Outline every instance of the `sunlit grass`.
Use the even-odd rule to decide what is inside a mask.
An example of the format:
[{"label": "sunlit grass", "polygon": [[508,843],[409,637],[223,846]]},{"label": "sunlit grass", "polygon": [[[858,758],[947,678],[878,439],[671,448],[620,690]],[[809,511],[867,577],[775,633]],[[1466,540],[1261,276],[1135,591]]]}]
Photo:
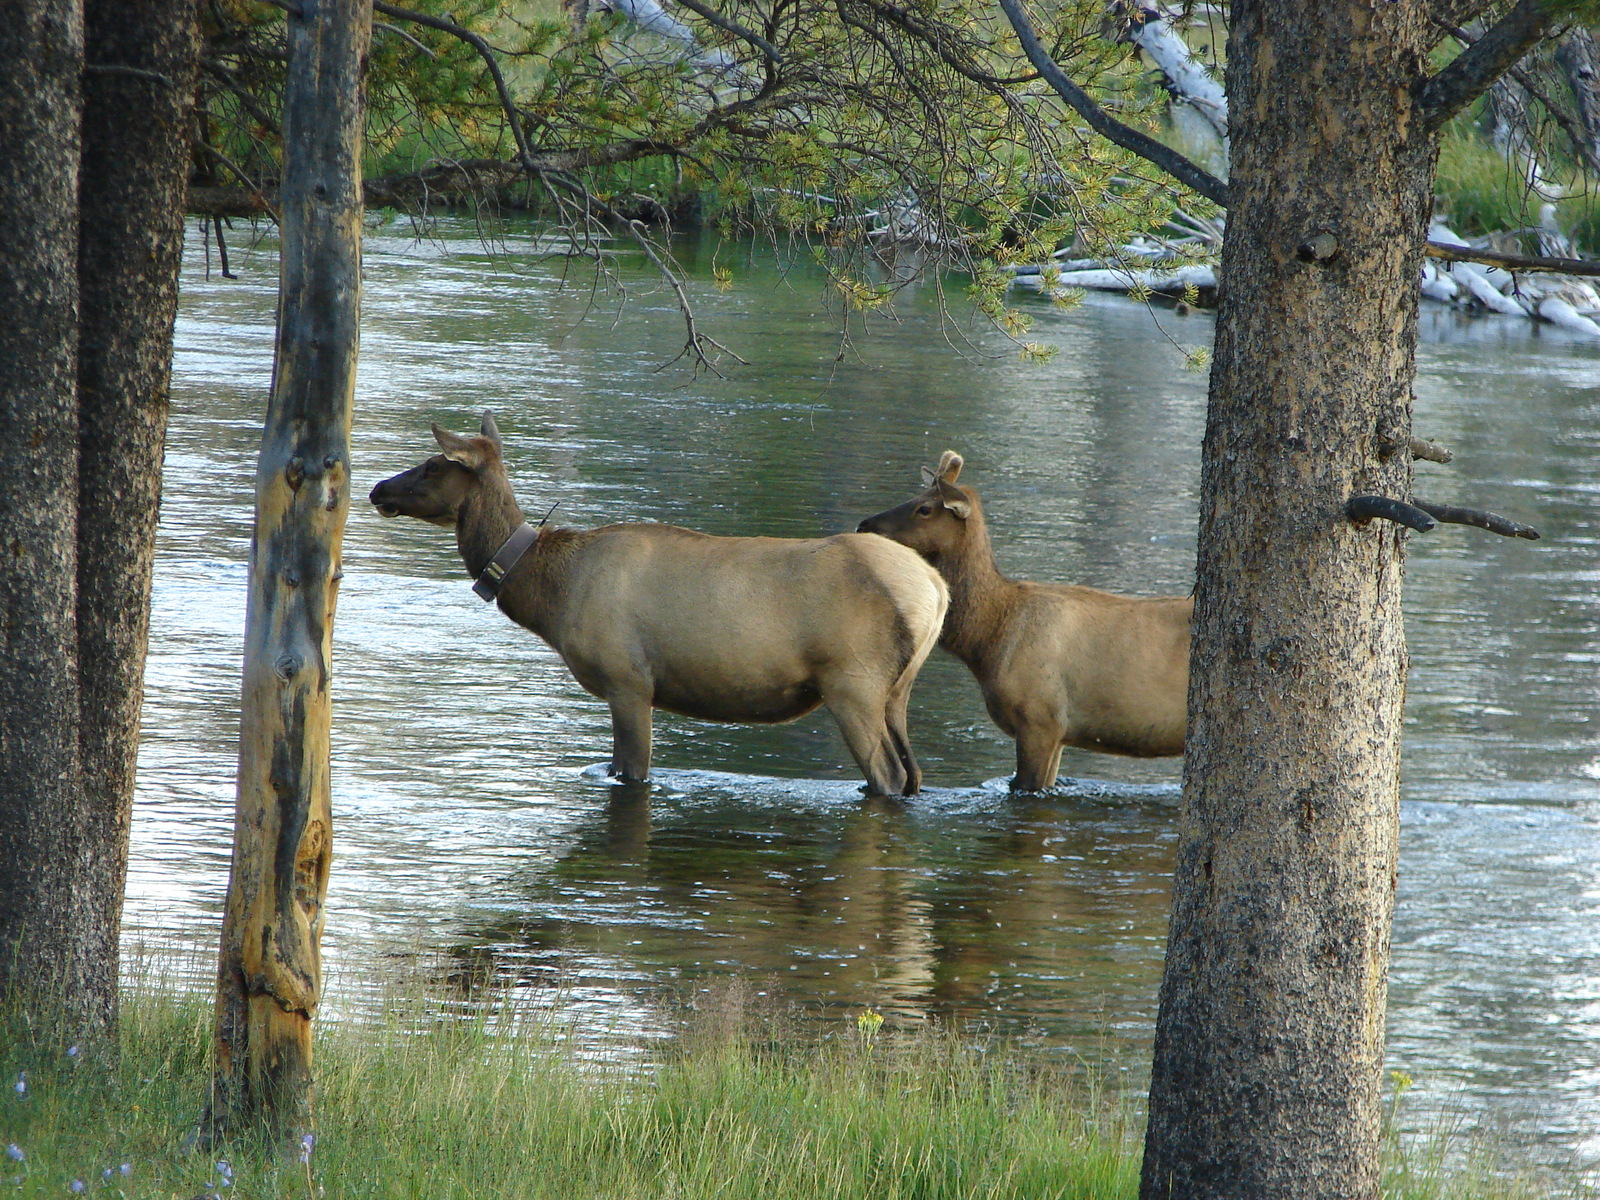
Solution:
[{"label": "sunlit grass", "polygon": [[831,1037],[765,1018],[696,1020],[651,1059],[579,1060],[547,1018],[511,1003],[462,1009],[413,995],[394,999],[380,1021],[323,1025],[317,1045],[316,1129],[308,1163],[252,1145],[186,1151],[206,1097],[211,1013],[205,999],[149,992],[126,999],[119,1059],[47,1048],[13,1021],[0,1051],[0,1147],[14,1145],[22,1158],[0,1158],[0,1195],[69,1196],[75,1180],[89,1193],[126,1197],[260,1196],[709,1198],[1126,1197],[1137,1191],[1136,1121],[1097,1096],[1089,1074],[933,1034],[892,1035],[864,1025]]},{"label": "sunlit grass", "polygon": [[[315,1140],[278,1150],[251,1144],[195,1149],[193,1135],[208,1092],[211,1009],[205,998],[145,984],[125,1000],[119,1055],[48,1046],[14,1018],[0,1028],[0,1196],[208,1197],[635,1198],[810,1200],[1130,1198],[1137,1194],[1140,1122],[1137,1112],[1100,1094],[1092,1071],[1034,1053],[938,1033],[894,1033],[869,1014],[828,1034],[752,1007],[750,993],[736,985],[648,1055],[597,1062],[577,1058],[544,1008],[507,1001],[469,1007],[417,990],[396,994],[373,1022],[325,1022],[318,1036]],[[1390,1140],[1387,1195],[1406,1200],[1515,1198],[1543,1194],[1462,1162],[1442,1136],[1405,1148]]]}]

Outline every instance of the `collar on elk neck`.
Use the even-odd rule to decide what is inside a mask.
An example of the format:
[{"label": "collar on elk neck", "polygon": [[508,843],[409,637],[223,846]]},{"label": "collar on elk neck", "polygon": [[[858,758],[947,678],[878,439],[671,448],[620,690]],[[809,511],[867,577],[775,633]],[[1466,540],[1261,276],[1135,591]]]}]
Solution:
[{"label": "collar on elk neck", "polygon": [[539,532],[559,504],[558,500],[535,527],[525,521],[506,539],[473,584],[473,592],[487,603],[495,599],[506,576],[538,539]]}]

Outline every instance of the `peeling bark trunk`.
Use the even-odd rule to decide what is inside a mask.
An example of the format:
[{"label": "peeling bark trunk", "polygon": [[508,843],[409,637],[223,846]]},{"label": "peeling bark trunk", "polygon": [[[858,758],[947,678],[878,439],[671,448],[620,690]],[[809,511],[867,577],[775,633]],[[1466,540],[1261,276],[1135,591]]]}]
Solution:
[{"label": "peeling bark trunk", "polygon": [[[1142,1189],[1144,1198],[1377,1197],[1380,1077],[1398,826],[1398,764],[1406,664],[1401,612],[1403,532],[1385,521],[1354,526],[1343,511],[1352,494],[1410,495],[1409,429],[1419,278],[1436,154],[1415,99],[1429,36],[1421,8],[1337,0],[1241,0],[1232,7],[1228,80],[1234,165],[1205,444],[1187,755],[1172,917],[1156,1039]],[[1323,232],[1333,235],[1335,253],[1304,262],[1296,249]]]},{"label": "peeling bark trunk", "polygon": [[1188,44],[1174,26],[1171,14],[1156,5],[1130,5],[1127,0],[1117,0],[1111,6],[1114,16],[1121,16],[1125,24],[1127,40],[1144,52],[1163,74],[1176,102],[1192,107],[1202,117],[1225,148],[1228,137],[1228,99],[1223,87],[1202,65],[1196,62]]},{"label": "peeling bark trunk", "polygon": [[0,626],[0,995],[11,992],[41,1015],[57,1015],[83,957],[77,937],[89,911],[82,879],[83,818],[78,740],[79,692],[76,613],[78,450],[77,377],[78,304],[77,249],[83,35],[81,6],[71,0],[25,0],[0,19],[0,313]]},{"label": "peeling bark trunk", "polygon": [[1586,29],[1575,29],[1560,42],[1555,53],[1556,60],[1566,77],[1573,96],[1576,112],[1587,141],[1587,156],[1591,164],[1600,163],[1600,53],[1593,33]]},{"label": "peeling bark trunk", "polygon": [[300,13],[288,16],[290,63],[285,95],[281,273],[277,357],[258,470],[247,619],[235,841],[219,967],[216,1083],[210,1125],[214,1136],[261,1126],[280,1136],[305,1128],[311,1105],[311,1021],[321,997],[320,939],[331,844],[329,777],[331,641],[343,531],[349,504],[349,443],[359,324],[363,76],[371,23],[370,0],[300,0]]},{"label": "peeling bark trunk", "polygon": [[105,1028],[115,1023],[119,940],[148,628],[151,576],[160,493],[189,146],[187,134],[199,48],[193,0],[89,0],[86,9],[86,54],[78,269],[81,297],[78,394],[80,433],[77,620],[81,683],[81,722],[86,884],[92,909],[79,933],[86,954],[77,985]]}]

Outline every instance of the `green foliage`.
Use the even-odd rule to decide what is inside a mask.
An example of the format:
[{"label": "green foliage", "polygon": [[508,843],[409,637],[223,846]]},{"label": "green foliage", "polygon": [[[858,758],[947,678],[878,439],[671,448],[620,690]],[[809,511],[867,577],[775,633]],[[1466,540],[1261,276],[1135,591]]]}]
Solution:
[{"label": "green foliage", "polygon": [[[466,42],[420,25],[403,25],[380,18],[374,32],[368,68],[367,174],[410,170],[437,157],[468,158],[501,155],[508,141],[492,91],[486,89],[483,62]],[[275,182],[282,154],[279,118],[286,56],[285,12],[275,5],[254,0],[211,0],[200,5],[204,50],[199,97],[204,133],[195,157],[203,180],[256,188]],[[419,0],[408,6],[437,17],[448,9],[452,19],[478,33],[492,33],[501,15],[495,0]],[[553,27],[547,22],[515,27],[525,48],[553,38]]]},{"label": "green foliage", "polygon": [[[1460,120],[1448,128],[1442,142],[1435,190],[1440,199],[1439,214],[1457,232],[1468,237],[1539,226],[1542,206],[1550,202],[1527,187],[1516,167],[1486,142],[1473,126]],[[1592,252],[1600,248],[1600,208],[1595,183],[1569,170],[1565,176],[1557,176],[1568,192],[1553,202],[1556,225],[1582,249]]]},{"label": "green foliage", "polygon": [[[1089,253],[1162,225],[1176,203],[1177,190],[1126,153],[1084,132],[1050,89],[1026,77],[1011,26],[980,0],[919,0],[908,7],[879,0],[719,0],[724,26],[675,9],[693,27],[698,48],[641,31],[616,14],[596,14],[574,27],[546,0],[538,7],[485,0],[417,0],[417,9],[452,20],[487,39],[514,95],[522,135],[540,170],[531,180],[516,165],[516,137],[477,50],[450,34],[380,13],[370,62],[367,172],[402,203],[491,199],[533,206],[555,221],[579,227],[599,215],[692,215],[724,233],[762,232],[810,243],[833,275],[845,307],[886,309],[908,273],[884,270],[884,257],[909,244],[933,251],[932,261],[973,272],[980,307],[1016,334],[1027,323],[1004,303],[1004,278],[982,264],[1037,260],[1074,239]],[[271,121],[281,87],[284,13],[274,5],[246,0],[212,0],[208,11],[207,164],[217,183],[270,184],[281,153]],[[1050,14],[1056,57],[1073,76],[1116,103],[1120,119],[1154,128],[1165,103],[1127,47],[1102,36],[1100,0],[1063,0]],[[719,73],[695,57],[713,51],[734,64]]]}]

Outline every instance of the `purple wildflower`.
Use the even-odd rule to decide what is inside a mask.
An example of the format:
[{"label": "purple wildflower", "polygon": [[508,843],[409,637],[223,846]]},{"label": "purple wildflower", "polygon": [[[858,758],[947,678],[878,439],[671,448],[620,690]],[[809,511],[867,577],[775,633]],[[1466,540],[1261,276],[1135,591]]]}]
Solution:
[{"label": "purple wildflower", "polygon": [[300,1161],[304,1164],[309,1164],[314,1146],[315,1142],[315,1135],[308,1132],[301,1137],[301,1144]]},{"label": "purple wildflower", "polygon": [[15,1143],[11,1143],[6,1146],[6,1153],[13,1161],[20,1162],[25,1161],[25,1155],[21,1148]]}]

